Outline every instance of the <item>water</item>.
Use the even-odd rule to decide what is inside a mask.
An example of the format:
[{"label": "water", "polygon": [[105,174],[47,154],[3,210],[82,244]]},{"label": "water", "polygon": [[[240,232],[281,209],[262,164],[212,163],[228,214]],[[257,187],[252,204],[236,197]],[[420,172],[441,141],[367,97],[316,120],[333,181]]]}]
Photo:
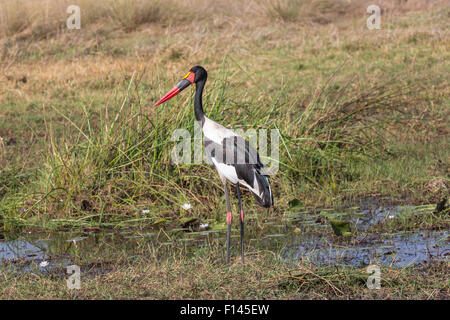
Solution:
[{"label": "water", "polygon": [[45,260],[45,248],[47,245],[45,241],[40,241],[38,240],[29,242],[25,240],[13,240],[7,241],[0,242],[0,261],[5,260],[25,259],[30,260]]},{"label": "water", "polygon": [[[449,231],[433,231],[401,232],[393,234],[381,234],[375,231],[370,231],[373,226],[389,219],[398,219],[403,210],[412,210],[419,214],[423,208],[403,207],[392,207],[361,210],[354,209],[338,212],[329,210],[314,214],[305,212],[288,214],[283,218],[263,223],[263,230],[253,221],[248,222],[246,230],[246,249],[269,250],[280,253],[280,257],[288,262],[307,261],[315,264],[344,265],[360,267],[375,263],[398,268],[416,265],[422,265],[435,261],[447,260],[450,254]],[[183,249],[186,254],[211,245],[225,245],[226,230],[204,230],[195,232],[183,228],[168,230],[129,229],[105,230],[98,232],[76,232],[32,233],[0,236],[0,264],[12,267],[18,272],[63,272],[68,265],[84,263],[92,274],[106,273],[111,270],[111,265],[123,256],[130,258],[145,253],[150,247],[157,251],[160,257],[170,253],[175,245]],[[350,237],[335,237],[329,224],[325,222],[323,217],[343,219],[350,222],[352,230],[357,231]],[[239,230],[233,230],[232,243],[236,251],[239,243]]]},{"label": "water", "polygon": [[312,238],[297,242],[286,247],[283,253],[286,259],[295,260],[303,259],[311,262],[315,264],[331,264],[348,265],[357,267],[361,267],[373,264],[380,264],[392,267],[400,268],[415,265],[422,265],[436,261],[441,261],[447,258],[450,253],[450,247],[448,243],[448,232],[429,232],[428,231],[419,233],[413,232],[379,237],[375,237],[369,240],[365,239],[356,239],[356,241],[348,244],[342,244],[336,243],[328,239],[320,239]]}]

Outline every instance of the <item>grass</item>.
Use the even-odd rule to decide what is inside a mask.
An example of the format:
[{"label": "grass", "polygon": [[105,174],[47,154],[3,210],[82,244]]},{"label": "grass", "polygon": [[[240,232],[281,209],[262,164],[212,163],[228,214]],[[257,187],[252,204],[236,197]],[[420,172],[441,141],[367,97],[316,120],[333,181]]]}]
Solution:
[{"label": "grass", "polygon": [[[174,27],[161,16],[165,4],[155,1],[143,9],[144,1],[132,10],[124,10],[131,2],[121,1],[102,6],[104,20],[89,25],[91,17],[76,34],[73,30],[19,39],[3,37],[4,70],[0,135],[2,139],[1,204],[5,225],[17,224],[33,217],[39,220],[58,219],[77,219],[89,216],[94,225],[138,217],[137,212],[150,206],[156,220],[162,217],[178,217],[182,202],[194,203],[193,215],[213,215],[222,220],[223,196],[214,169],[204,165],[172,165],[170,154],[174,144],[169,138],[176,128],[186,128],[192,132],[192,98],[188,93],[156,110],[148,107],[170,88],[186,67],[197,63],[207,66],[211,74],[206,93],[206,110],[210,117],[235,129],[279,128],[281,133],[280,170],[273,180],[277,206],[282,212],[290,200],[297,198],[306,206],[335,206],[359,197],[374,194],[386,194],[416,202],[436,201],[449,190],[445,187],[435,190],[428,186],[433,180],[448,186],[448,151],[441,147],[448,143],[448,128],[444,125],[448,112],[448,88],[445,74],[448,67],[445,34],[430,32],[441,28],[438,17],[446,14],[445,9],[438,6],[426,13],[419,4],[397,7],[398,14],[386,18],[385,27],[393,31],[392,37],[384,30],[374,33],[356,25],[361,18],[354,18],[349,23],[346,14],[320,9],[326,2],[316,1],[309,5],[307,16],[313,11],[334,14],[336,34],[330,34],[328,24],[314,23],[308,27],[309,37],[286,37],[296,26],[296,22],[275,23],[268,30],[258,17],[271,17],[270,12],[264,10],[247,22],[238,14],[254,8],[228,1],[216,10],[220,21],[230,14],[238,22],[230,35],[213,22],[201,19],[196,23],[185,21],[195,27],[193,31]],[[10,26],[15,1],[3,4],[8,18],[2,34],[20,34],[22,28]],[[306,4],[300,1],[272,1],[273,6],[292,3]],[[197,29],[200,25],[213,27],[210,31]],[[173,30],[169,39],[163,35],[164,30]],[[181,106],[177,115],[171,112],[177,104]],[[84,1],[81,6],[95,6],[94,2]],[[250,202],[245,204],[252,211],[258,209]],[[178,2],[172,17],[185,19],[177,15]],[[351,8],[357,13],[362,2]],[[205,55],[209,49],[219,54]],[[39,25],[39,20],[33,20],[32,26]]]},{"label": "grass", "polygon": [[450,220],[448,216],[448,210],[439,212],[435,210],[430,210],[429,206],[425,206],[422,208],[418,207],[414,208],[407,207],[401,209],[397,218],[393,219],[388,219],[379,223],[372,227],[373,232],[385,232],[389,233],[394,230],[398,232],[416,230],[440,230],[444,231],[450,229]]},{"label": "grass", "polygon": [[139,26],[146,23],[159,22],[170,17],[164,13],[175,8],[178,5],[173,1],[151,1],[135,0],[105,1],[100,4],[89,0],[65,1],[39,1],[13,0],[13,1],[0,1],[1,15],[0,34],[22,40],[29,39],[36,40],[51,37],[64,32],[66,19],[70,16],[66,11],[69,5],[76,5],[80,7],[80,12],[82,16],[82,22],[83,26],[89,26],[101,23],[108,23],[127,32],[135,30]]},{"label": "grass", "polygon": [[[192,91],[188,90],[157,109],[150,107],[194,65],[201,64],[210,72],[204,99],[207,116],[233,129],[278,129],[281,135],[279,171],[271,180],[275,198],[275,211],[266,213],[245,193],[244,205],[249,215],[257,216],[261,225],[268,215],[281,219],[293,201],[306,208],[343,207],[363,198],[378,196],[404,204],[433,204],[449,194],[449,89],[448,8],[443,1],[378,1],[382,11],[381,30],[367,30],[366,1],[331,1],[272,0],[243,2],[232,0],[211,2],[204,0],[178,1],[53,1],[0,0],[0,230],[19,233],[32,227],[54,230],[91,227],[157,226],[191,216],[223,223],[225,208],[224,194],[214,169],[207,165],[174,165],[171,160],[172,132],[180,128],[193,132]],[[223,251],[218,249],[199,257],[180,256],[154,261],[141,254],[137,260],[114,264],[112,273],[87,279],[77,297],[104,297],[196,297],[325,298],[440,298],[448,295],[447,266],[439,265],[406,270],[384,269],[386,284],[381,291],[365,291],[362,270],[343,268],[335,271],[302,263],[294,266],[281,263],[275,254],[256,252],[243,269],[238,263],[227,267],[219,263]],[[36,291],[43,297],[71,298],[75,293],[66,290],[62,278],[47,274],[17,276],[5,269],[0,274],[2,297],[29,297]],[[373,227],[375,231],[438,229],[448,230],[448,215],[412,215],[405,211],[400,218]],[[67,5],[76,3],[81,9],[81,30],[68,30],[65,25]],[[179,273],[180,285],[150,290],[157,278],[143,277],[157,271],[170,282]],[[227,285],[223,279],[206,277],[206,269],[212,275],[230,274]],[[185,202],[193,204],[189,212],[180,208]],[[244,277],[249,279],[246,287],[236,281]],[[98,285],[101,281],[111,281],[111,288]],[[137,287],[125,288],[125,283],[137,283]],[[192,270],[205,275],[205,281]],[[40,291],[44,286],[55,291]]]},{"label": "grass", "polygon": [[337,19],[342,19],[342,16],[351,15],[358,11],[363,12],[363,1],[341,1],[317,0],[313,1],[297,0],[268,0],[263,3],[266,12],[269,17],[286,22],[297,22],[327,24]]},{"label": "grass", "polygon": [[277,254],[266,252],[256,252],[248,255],[246,265],[242,266],[238,258],[228,266],[223,264],[223,248],[219,249],[213,245],[187,254],[179,247],[170,248],[170,256],[161,257],[161,248],[141,247],[139,254],[105,257],[100,261],[80,263],[81,267],[81,290],[71,290],[67,288],[64,270],[57,270],[53,272],[25,273],[16,274],[10,270],[8,265],[0,266],[0,296],[5,299],[130,299],[249,299],[330,299],[445,299],[449,295],[448,270],[448,265],[436,262],[422,267],[412,267],[403,269],[381,268],[381,290],[368,290],[366,283],[369,275],[364,268],[315,266],[307,263],[285,264]]}]

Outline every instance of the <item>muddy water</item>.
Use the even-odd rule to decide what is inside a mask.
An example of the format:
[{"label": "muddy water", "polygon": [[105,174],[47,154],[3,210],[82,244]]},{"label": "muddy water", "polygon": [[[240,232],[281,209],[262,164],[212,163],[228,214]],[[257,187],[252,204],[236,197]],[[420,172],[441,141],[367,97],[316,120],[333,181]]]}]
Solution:
[{"label": "muddy water", "polygon": [[[362,210],[355,208],[340,212],[330,210],[319,213],[291,212],[276,220],[260,222],[250,219],[246,232],[246,251],[263,250],[270,250],[278,253],[280,257],[288,262],[308,261],[315,264],[336,264],[360,267],[375,263],[398,268],[429,263],[435,261],[448,260],[450,253],[449,230],[441,231],[400,232],[392,234],[380,234],[370,229],[376,224],[391,219],[399,219],[404,207],[393,207]],[[10,266],[19,272],[62,272],[66,266],[84,261],[90,261],[89,267],[93,273],[104,273],[109,271],[109,266],[120,253],[129,256],[143,254],[147,248],[152,248],[162,255],[171,251],[174,245],[188,249],[183,251],[189,254],[207,246],[225,244],[225,230],[194,230],[181,228],[169,230],[138,230],[134,229],[106,230],[98,232],[68,232],[12,234],[0,235],[0,264]],[[338,218],[349,222],[353,233],[348,237],[336,237],[327,219]],[[234,249],[238,251],[239,233],[236,228],[232,238]],[[420,213],[423,208],[405,208]]]}]

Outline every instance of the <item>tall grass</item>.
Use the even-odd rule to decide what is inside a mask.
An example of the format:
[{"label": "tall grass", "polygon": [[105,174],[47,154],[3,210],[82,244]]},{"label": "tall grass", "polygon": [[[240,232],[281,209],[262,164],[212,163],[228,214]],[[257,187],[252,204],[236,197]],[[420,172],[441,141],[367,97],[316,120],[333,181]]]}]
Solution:
[{"label": "tall grass", "polygon": [[[65,26],[65,22],[68,17],[66,10],[69,5],[80,5],[82,29],[92,25],[99,24],[115,29],[120,29],[126,32],[134,31],[142,25],[153,23],[180,25],[188,24],[193,27],[202,27],[205,20],[212,19],[218,24],[232,23],[236,25],[249,22],[263,24],[267,23],[267,18],[289,22],[301,22],[325,24],[354,17],[364,17],[366,8],[373,2],[362,0],[267,0],[246,2],[235,0],[218,1],[192,0],[106,0],[102,1],[86,0],[0,0],[0,38],[14,37],[15,39],[44,38],[51,37],[63,32],[71,32]],[[408,1],[390,1],[384,0],[377,3],[383,8],[385,13],[398,12],[428,8],[442,4],[443,1],[412,0]]]},{"label": "tall grass", "polygon": [[182,17],[182,12],[176,2],[172,0],[153,0],[149,1],[143,0],[107,0],[99,2],[91,0],[38,0],[34,1],[22,0],[0,0],[0,37],[15,37],[19,39],[30,38],[38,39],[48,37],[63,32],[71,32],[66,27],[66,19],[70,16],[66,11],[69,5],[78,5],[80,8],[81,28],[85,28],[90,25],[99,23],[109,25],[113,28],[123,29],[126,32],[132,31],[143,24],[155,22],[169,22],[165,20],[175,16]]},{"label": "tall grass", "polygon": [[94,201],[94,209],[101,211],[117,212],[121,205],[133,206],[139,203],[141,198],[146,198],[145,203],[178,205],[183,199],[187,199],[192,190],[183,188],[181,180],[176,178],[178,169],[170,165],[170,135],[175,128],[186,126],[188,120],[182,118],[172,119],[173,113],[162,113],[155,118],[143,113],[147,109],[139,100],[139,79],[133,77],[129,83],[124,96],[116,106],[107,106],[95,129],[91,114],[85,108],[85,116],[80,125],[63,115],[78,133],[77,138],[63,143],[52,141],[52,152],[49,156],[45,180],[49,183],[45,186],[47,194],[57,190],[63,211],[69,214],[79,211],[81,200]]},{"label": "tall grass", "polygon": [[[265,12],[268,17],[286,22],[297,22],[326,24],[333,23],[350,18],[364,18],[366,10],[368,6],[374,4],[373,2],[364,0],[263,0],[262,3]],[[381,0],[376,3],[382,10],[384,15],[389,15],[402,13],[415,10],[422,10],[436,6],[442,5],[443,2],[439,1],[412,0],[406,1],[401,0],[395,1],[385,1]]]},{"label": "tall grass", "polygon": [[280,19],[283,21],[296,21],[311,22],[328,23],[344,15],[351,14],[360,9],[361,1],[357,2],[353,1],[353,3],[343,0],[315,0],[311,1],[299,0],[267,0],[263,2],[268,16],[276,19]]},{"label": "tall grass", "polygon": [[[445,56],[444,33],[434,32],[441,25],[430,21],[447,14],[443,9],[436,15],[424,15],[425,21],[410,29],[399,25],[393,34],[382,31],[369,34],[345,25],[329,34],[333,27],[313,23],[301,34],[292,35],[301,19],[280,23],[280,18],[270,15],[260,3],[229,0],[211,8],[206,0],[174,1],[172,16],[166,18],[166,9],[172,2],[153,2],[139,11],[125,10],[131,1],[98,3],[90,0],[79,1],[82,11],[82,29],[79,33],[56,28],[38,28],[40,24],[50,26],[55,20],[35,17],[32,13],[48,10],[48,17],[59,13],[64,27],[66,1],[53,6],[39,0],[27,2],[0,2],[2,6],[35,6],[37,11],[25,10],[32,27],[13,27],[10,11],[2,10],[2,34],[8,34],[0,43],[0,48],[22,54],[22,59],[2,62],[1,66],[11,67],[5,77],[0,77],[1,93],[0,134],[8,140],[15,137],[17,144],[6,146],[6,152],[0,155],[0,187],[0,216],[23,219],[32,217],[69,218],[102,222],[130,215],[139,220],[141,209],[151,207],[151,219],[184,214],[179,208],[185,202],[191,202],[194,209],[187,214],[217,214],[217,219],[223,219],[224,206],[222,189],[214,169],[206,165],[173,165],[170,154],[175,143],[170,138],[174,130],[180,128],[193,129],[192,94],[187,90],[171,101],[154,109],[149,107],[178,80],[174,75],[195,64],[203,64],[210,72],[205,99],[205,109],[211,118],[231,128],[280,128],[280,170],[272,180],[277,207],[286,207],[289,200],[296,198],[309,205],[334,205],[345,196],[395,189],[378,185],[388,185],[386,176],[415,190],[414,183],[426,184],[431,173],[425,170],[419,175],[411,169],[412,179],[405,171],[408,154],[397,151],[406,159],[390,165],[393,143],[387,145],[388,129],[406,136],[404,128],[413,133],[407,143],[425,142],[445,133],[445,88]],[[323,1],[309,2],[304,12],[313,12]],[[330,76],[350,54],[353,60]],[[249,197],[244,197],[250,211],[258,210]],[[423,70],[424,78],[430,78],[427,85],[415,76]],[[147,74],[132,72],[143,65],[147,65]],[[440,179],[446,174],[431,170],[432,178]],[[96,33],[97,28],[111,28],[110,32]],[[416,37],[416,29],[430,28]],[[361,76],[346,83],[345,79],[355,75]],[[27,179],[36,170],[39,178]],[[333,19],[333,12],[319,9]],[[26,84],[20,81],[25,74],[29,80]],[[413,91],[420,82],[424,88]],[[140,23],[152,27],[140,29]],[[410,37],[418,43],[411,46]],[[419,155],[428,155],[424,148]],[[419,165],[428,168],[428,161]],[[43,162],[37,152],[45,155]],[[444,160],[445,153],[436,155]],[[416,23],[415,18],[404,23]],[[371,182],[361,181],[370,176]],[[380,158],[379,166],[372,165]],[[406,116],[398,117],[401,110]]]},{"label": "tall grass", "polygon": [[[74,217],[86,210],[102,222],[123,213],[135,215],[144,207],[157,208],[155,219],[159,216],[180,215],[178,209],[183,202],[194,202],[197,214],[215,211],[221,218],[223,193],[214,168],[205,165],[173,165],[170,153],[175,144],[170,138],[175,129],[182,128],[193,129],[192,101],[189,94],[182,95],[177,114],[173,112],[174,101],[150,110],[141,97],[142,90],[146,87],[135,73],[129,82],[121,99],[116,98],[115,104],[107,106],[101,114],[92,114],[85,106],[83,119],[72,119],[55,109],[78,134],[59,138],[51,134],[51,149],[40,180],[45,199],[32,208],[40,212],[50,212]],[[299,104],[298,97],[280,102],[274,99],[262,105],[259,95],[250,96],[242,87],[239,91],[228,90],[229,71],[223,66],[215,77],[222,80],[211,82],[207,87],[205,100],[209,116],[228,126],[233,113],[222,112],[221,106],[233,105],[233,101],[240,101],[249,106],[236,124],[243,127],[268,128],[280,128],[282,136],[280,151],[280,171],[273,181],[276,200],[282,203],[295,196],[298,189],[306,184],[323,193],[334,192],[343,180],[356,178],[350,169],[356,162],[364,162],[383,150],[383,140],[376,135],[376,129],[386,125],[386,114],[399,107],[404,102],[404,94],[411,89],[387,83],[369,88],[362,92],[355,91],[350,84],[338,90],[330,83],[316,92],[306,105]],[[158,85],[161,93],[173,84],[166,79],[160,79]],[[157,97],[155,93],[149,98],[155,101]],[[86,201],[91,205],[84,209]],[[242,101],[242,95],[249,97]]]},{"label": "tall grass", "polygon": [[[119,23],[125,31],[131,31],[135,29],[139,26],[145,23],[158,22],[163,16],[165,11],[169,10],[170,6],[170,1],[140,1],[121,0],[117,1],[110,3],[111,8],[110,17]],[[163,3],[165,3],[165,7],[163,7]]]}]

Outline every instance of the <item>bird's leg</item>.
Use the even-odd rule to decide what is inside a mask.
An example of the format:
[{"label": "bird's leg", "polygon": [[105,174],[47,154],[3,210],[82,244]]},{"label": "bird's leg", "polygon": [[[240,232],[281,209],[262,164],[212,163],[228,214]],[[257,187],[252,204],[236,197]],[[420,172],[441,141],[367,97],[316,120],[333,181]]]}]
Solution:
[{"label": "bird's leg", "polygon": [[243,265],[244,263],[244,245],[243,241],[244,237],[244,213],[243,211],[241,197],[239,183],[237,183],[236,186],[237,195],[239,204],[240,213],[240,217],[241,235],[241,258]]},{"label": "bird's leg", "polygon": [[232,218],[230,202],[228,190],[226,182],[226,180],[223,181],[223,182],[226,200],[227,212],[227,216],[226,221],[228,226],[227,235],[227,254],[226,263],[228,264],[230,260],[230,244],[231,230],[231,226]]}]

